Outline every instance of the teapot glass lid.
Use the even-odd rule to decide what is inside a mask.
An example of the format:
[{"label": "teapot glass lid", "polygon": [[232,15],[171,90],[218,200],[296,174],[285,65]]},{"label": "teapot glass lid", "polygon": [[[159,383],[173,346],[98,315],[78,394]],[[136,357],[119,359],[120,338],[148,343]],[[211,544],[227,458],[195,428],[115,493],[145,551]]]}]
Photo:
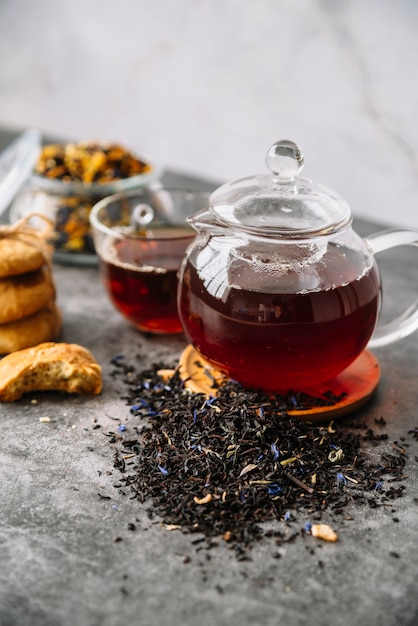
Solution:
[{"label": "teapot glass lid", "polygon": [[266,163],[269,173],[244,178],[227,183],[218,188],[210,197],[211,210],[219,222],[260,235],[283,236],[298,238],[315,234],[328,234],[341,229],[351,222],[351,211],[347,202],[336,192],[310,180],[298,177],[304,163],[304,158],[301,150],[292,140],[281,140],[272,145],[266,155]]}]

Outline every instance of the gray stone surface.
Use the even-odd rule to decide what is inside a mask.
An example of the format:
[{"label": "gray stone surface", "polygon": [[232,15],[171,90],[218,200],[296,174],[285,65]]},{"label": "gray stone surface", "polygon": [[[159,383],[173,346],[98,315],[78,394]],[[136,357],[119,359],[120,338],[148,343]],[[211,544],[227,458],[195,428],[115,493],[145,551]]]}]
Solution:
[{"label": "gray stone surface", "polygon": [[[405,435],[408,448],[404,496],[391,507],[348,509],[354,519],[334,521],[340,540],[332,545],[309,536],[279,547],[267,539],[253,548],[250,561],[240,562],[220,541],[217,549],[198,551],[190,535],[164,530],[157,519],[150,521],[142,505],[115,489],[120,474],[113,468],[113,450],[105,433],[116,429],[119,420],[133,428],[136,419],[130,415],[117,380],[112,377],[111,357],[121,353],[139,369],[159,360],[175,362],[185,345],[184,337],[148,338],[129,326],[110,305],[95,267],[53,266],[64,323],[61,340],[83,344],[93,352],[103,368],[104,390],[98,397],[72,397],[56,393],[31,394],[16,403],[0,405],[0,626],[116,626],[133,623],[143,626],[311,625],[330,626],[411,626],[418,621],[418,602],[416,590],[418,553],[417,530],[417,443],[407,432],[418,424],[416,371],[418,334],[376,352],[382,366],[382,380],[374,399],[354,416],[376,429],[375,419],[384,417],[389,438],[387,445]],[[407,253],[398,252],[382,259],[387,312],[393,313],[399,302],[405,304],[405,293],[418,292],[418,275]],[[360,223],[356,226],[364,233],[376,230],[377,225]],[[295,531],[304,524],[301,519],[294,526]],[[366,453],[376,454],[372,444]],[[46,415],[50,423],[39,422]],[[134,522],[135,532],[127,527]]]}]

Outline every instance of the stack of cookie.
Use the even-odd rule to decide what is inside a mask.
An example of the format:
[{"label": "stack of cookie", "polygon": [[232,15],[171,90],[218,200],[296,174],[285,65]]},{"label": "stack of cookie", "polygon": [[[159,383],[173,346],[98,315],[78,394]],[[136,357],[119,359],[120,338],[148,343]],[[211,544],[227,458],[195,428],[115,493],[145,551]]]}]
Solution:
[{"label": "stack of cookie", "polygon": [[34,346],[42,342],[50,341],[56,338],[61,328],[62,320],[61,314],[56,304],[56,292],[50,264],[50,249],[42,235],[37,230],[30,227],[26,222],[12,227],[0,227],[0,355]]}]

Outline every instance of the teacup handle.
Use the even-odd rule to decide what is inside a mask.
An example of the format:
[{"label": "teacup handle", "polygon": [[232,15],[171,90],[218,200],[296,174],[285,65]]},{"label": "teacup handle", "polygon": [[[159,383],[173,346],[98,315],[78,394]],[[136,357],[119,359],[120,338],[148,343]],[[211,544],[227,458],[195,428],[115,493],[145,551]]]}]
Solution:
[{"label": "teacup handle", "polygon": [[[405,337],[418,329],[418,299],[400,315],[393,320],[384,324],[378,325],[367,347],[375,348],[386,345]],[[418,246],[418,232],[410,230],[392,229],[368,237],[364,240],[368,246],[375,254],[394,247],[404,245],[413,245]]]}]

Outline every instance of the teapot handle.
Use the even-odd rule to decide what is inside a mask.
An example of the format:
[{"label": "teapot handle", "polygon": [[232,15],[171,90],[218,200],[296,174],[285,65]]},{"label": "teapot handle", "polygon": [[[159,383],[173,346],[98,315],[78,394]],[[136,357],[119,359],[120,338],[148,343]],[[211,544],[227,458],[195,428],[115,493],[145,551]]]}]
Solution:
[{"label": "teapot handle", "polygon": [[[378,325],[367,347],[375,348],[387,345],[407,336],[418,329],[418,298],[414,303],[407,308],[404,312],[393,320],[384,324]],[[418,232],[410,230],[394,229],[375,234],[366,238],[365,242],[374,254],[397,246],[406,245],[411,245],[418,246]]]}]

